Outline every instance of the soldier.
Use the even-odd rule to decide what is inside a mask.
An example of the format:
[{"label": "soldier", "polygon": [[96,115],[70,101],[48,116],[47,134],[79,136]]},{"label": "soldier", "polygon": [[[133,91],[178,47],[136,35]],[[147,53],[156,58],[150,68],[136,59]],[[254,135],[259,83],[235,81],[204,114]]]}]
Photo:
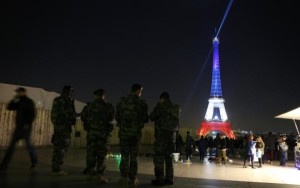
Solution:
[{"label": "soldier", "polygon": [[[153,159],[155,168],[154,170],[156,179],[151,181],[152,184],[157,186],[168,185],[173,185],[174,183],[173,164],[172,159],[172,155],[175,150],[176,135],[176,131],[178,130],[180,110],[179,106],[171,102],[169,95],[166,91],[160,95],[160,101],[154,109],[150,116],[151,121],[155,121],[155,132],[154,153],[154,157]],[[165,170],[163,169],[165,165]]]},{"label": "soldier", "polygon": [[116,117],[117,125],[119,128],[119,134],[121,154],[122,158],[121,159],[120,168],[121,178],[118,183],[123,186],[132,185],[134,186],[138,184],[137,174],[138,166],[138,156],[140,148],[141,138],[141,131],[144,126],[149,120],[148,111],[148,107],[145,101],[140,98],[142,93],[143,87],[139,84],[134,84],[131,89],[131,94],[125,97],[121,97],[121,99],[118,103],[116,107]]},{"label": "soldier", "polygon": [[16,111],[16,117],[15,121],[16,125],[15,130],[13,134],[12,139],[6,153],[0,166],[0,171],[5,171],[7,168],[11,160],[12,156],[14,152],[16,143],[21,139],[24,139],[30,156],[31,162],[31,169],[32,169],[36,166],[37,162],[37,158],[35,149],[31,144],[30,135],[31,137],[32,124],[36,115],[36,111],[34,102],[29,98],[27,97],[26,93],[26,89],[22,87],[15,89],[16,95],[13,100],[10,101],[7,107],[8,110]]},{"label": "soldier", "polygon": [[51,141],[53,145],[52,166],[52,174],[59,176],[64,176],[68,174],[67,172],[63,171],[61,167],[62,167],[64,156],[67,151],[71,141],[72,126],[74,126],[76,122],[76,115],[73,96],[73,88],[70,86],[64,86],[62,92],[60,96],[55,98],[53,102],[51,113],[51,120],[54,126],[54,132],[52,136],[52,140]]},{"label": "soldier", "polygon": [[[113,124],[111,124],[114,118],[114,109],[113,105],[105,101],[105,92],[103,89],[99,89],[94,92],[96,99],[92,102],[87,104],[84,108],[81,114],[81,118],[84,124],[84,126],[87,132],[87,147],[86,164],[86,168],[85,173],[88,174],[90,179],[98,181],[101,183],[107,183],[108,181],[104,176],[104,171],[106,167],[105,160],[107,154],[109,149],[110,134],[113,129]],[[94,170],[96,166],[96,171]]]}]

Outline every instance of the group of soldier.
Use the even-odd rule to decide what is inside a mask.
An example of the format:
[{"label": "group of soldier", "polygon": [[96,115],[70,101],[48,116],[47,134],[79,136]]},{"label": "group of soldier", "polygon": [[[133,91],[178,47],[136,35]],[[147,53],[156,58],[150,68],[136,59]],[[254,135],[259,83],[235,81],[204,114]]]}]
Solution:
[{"label": "group of soldier", "polygon": [[[99,89],[94,92],[95,99],[84,107],[81,113],[76,113],[74,103],[73,95],[74,89],[70,86],[64,86],[61,95],[54,99],[51,112],[51,120],[54,126],[54,131],[51,141],[53,145],[52,164],[52,174],[58,176],[63,176],[69,174],[61,168],[64,161],[64,156],[68,149],[71,141],[72,126],[75,125],[76,117],[80,116],[87,134],[87,143],[86,166],[83,173],[87,175],[89,179],[104,183],[108,182],[104,175],[106,167],[105,160],[109,150],[109,146],[110,134],[113,129],[112,121],[116,120],[119,130],[118,134],[120,143],[121,160],[120,165],[120,173],[121,177],[118,183],[122,186],[134,186],[138,184],[137,174],[138,170],[138,159],[141,141],[141,131],[146,123],[150,120],[154,122],[155,138],[153,149],[154,153],[153,159],[155,179],[150,182],[156,186],[167,185],[172,185],[174,181],[172,154],[175,150],[176,134],[178,130],[180,111],[180,107],[172,102],[168,93],[164,92],[160,95],[158,103],[150,114],[148,112],[148,106],[145,100],[141,98],[143,87],[139,84],[134,84],[131,88],[131,92],[126,96],[122,97],[115,107],[110,103],[106,102],[104,89]],[[26,90],[23,88],[16,89],[17,95],[11,103],[15,104],[16,108],[11,108],[10,104],[8,109],[17,111],[17,121],[20,114],[26,119],[24,112],[29,110],[19,109],[17,107],[25,106],[20,103],[21,98],[19,94],[21,92],[23,97],[30,101],[33,117],[29,120],[17,123],[16,134],[9,147],[0,167],[2,170],[7,168],[17,140],[22,138],[26,140],[31,158],[32,168],[37,164],[37,159],[34,148],[30,145],[30,135],[31,127],[35,114],[33,101],[26,96]]]}]

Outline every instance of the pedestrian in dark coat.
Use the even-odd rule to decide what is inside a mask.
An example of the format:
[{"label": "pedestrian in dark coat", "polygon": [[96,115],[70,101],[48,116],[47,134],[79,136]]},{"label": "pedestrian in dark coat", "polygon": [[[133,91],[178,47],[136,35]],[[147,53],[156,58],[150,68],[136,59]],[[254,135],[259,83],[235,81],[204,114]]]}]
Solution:
[{"label": "pedestrian in dark coat", "polygon": [[34,102],[28,97],[27,98],[26,89],[22,87],[15,89],[16,93],[16,95],[8,104],[7,109],[12,111],[16,111],[16,117],[15,121],[16,125],[11,141],[8,147],[5,155],[0,166],[0,170],[4,171],[5,170],[6,170],[11,160],[13,154],[15,150],[15,146],[17,142],[21,139],[24,139],[26,144],[27,150],[28,150],[31,162],[31,169],[35,168],[36,165],[38,161],[37,162],[37,157],[35,149],[32,145],[31,142],[31,138],[32,124],[34,120],[36,115],[36,111]]}]

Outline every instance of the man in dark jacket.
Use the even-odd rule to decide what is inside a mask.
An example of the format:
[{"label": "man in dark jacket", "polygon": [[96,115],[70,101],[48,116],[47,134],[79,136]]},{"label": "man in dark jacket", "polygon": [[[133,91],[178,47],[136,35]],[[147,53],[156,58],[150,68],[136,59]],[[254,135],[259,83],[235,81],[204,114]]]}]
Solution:
[{"label": "man in dark jacket", "polygon": [[0,167],[1,170],[6,170],[11,160],[12,156],[14,152],[16,143],[21,139],[24,139],[28,150],[31,161],[31,167],[32,169],[36,166],[37,162],[37,157],[35,149],[31,144],[30,135],[31,137],[32,124],[34,120],[36,113],[35,105],[33,101],[29,98],[27,97],[25,88],[20,87],[15,90],[16,91],[16,95],[14,99],[10,101],[7,107],[8,110],[16,111],[16,118],[15,120],[16,126],[9,146],[1,164]]}]

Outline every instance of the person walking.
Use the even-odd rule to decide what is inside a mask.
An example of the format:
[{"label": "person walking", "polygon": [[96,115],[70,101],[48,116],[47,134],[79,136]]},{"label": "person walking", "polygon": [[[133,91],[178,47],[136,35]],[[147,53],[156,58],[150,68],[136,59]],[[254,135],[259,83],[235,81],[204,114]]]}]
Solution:
[{"label": "person walking", "polygon": [[69,174],[67,172],[62,170],[62,166],[64,162],[64,157],[66,153],[71,142],[71,138],[72,126],[74,126],[76,122],[76,113],[74,104],[73,93],[74,89],[70,86],[64,86],[61,95],[55,98],[53,101],[51,112],[51,121],[54,126],[54,132],[51,141],[53,145],[52,162],[52,175],[60,176],[64,176]]},{"label": "person walking", "polygon": [[109,150],[109,144],[111,131],[113,130],[113,125],[111,122],[113,121],[115,113],[113,105],[105,101],[105,92],[103,89],[99,89],[94,92],[95,100],[87,104],[83,109],[81,115],[81,119],[85,125],[85,129],[87,130],[87,145],[86,166],[85,173],[88,175],[89,179],[94,180],[101,183],[107,183],[108,179],[104,177],[104,172],[106,168],[105,159]]},{"label": "person walking", "polygon": [[163,92],[160,96],[159,102],[156,106],[153,111],[150,115],[150,120],[155,122],[155,139],[153,148],[154,152],[153,162],[155,167],[154,171],[156,179],[155,179],[150,182],[154,185],[159,186],[167,184],[168,185],[174,185],[174,171],[173,166],[172,155],[175,151],[176,133],[178,129],[180,112],[180,106],[171,102],[169,94],[167,92]]},{"label": "person walking", "polygon": [[33,100],[28,97],[26,89],[22,87],[20,87],[15,90],[16,94],[14,98],[7,104],[7,109],[11,111],[16,111],[15,123],[16,125],[15,129],[13,133],[12,138],[3,159],[0,165],[0,171],[6,171],[11,161],[11,159],[15,150],[15,145],[19,140],[24,139],[26,144],[27,149],[30,157],[31,163],[30,169],[35,168],[38,161],[36,151],[32,144],[31,145],[31,140],[32,124],[35,118],[36,114],[36,109]]},{"label": "person walking", "polygon": [[131,93],[125,97],[121,97],[121,100],[117,103],[116,108],[116,119],[119,130],[118,137],[119,135],[121,155],[120,170],[121,178],[118,183],[122,186],[136,186],[138,183],[137,175],[138,167],[138,157],[140,149],[141,137],[142,136],[141,131],[145,123],[149,122],[148,110],[148,106],[145,100],[141,98],[142,93],[143,89],[142,85],[138,84],[134,84],[131,88]]}]

